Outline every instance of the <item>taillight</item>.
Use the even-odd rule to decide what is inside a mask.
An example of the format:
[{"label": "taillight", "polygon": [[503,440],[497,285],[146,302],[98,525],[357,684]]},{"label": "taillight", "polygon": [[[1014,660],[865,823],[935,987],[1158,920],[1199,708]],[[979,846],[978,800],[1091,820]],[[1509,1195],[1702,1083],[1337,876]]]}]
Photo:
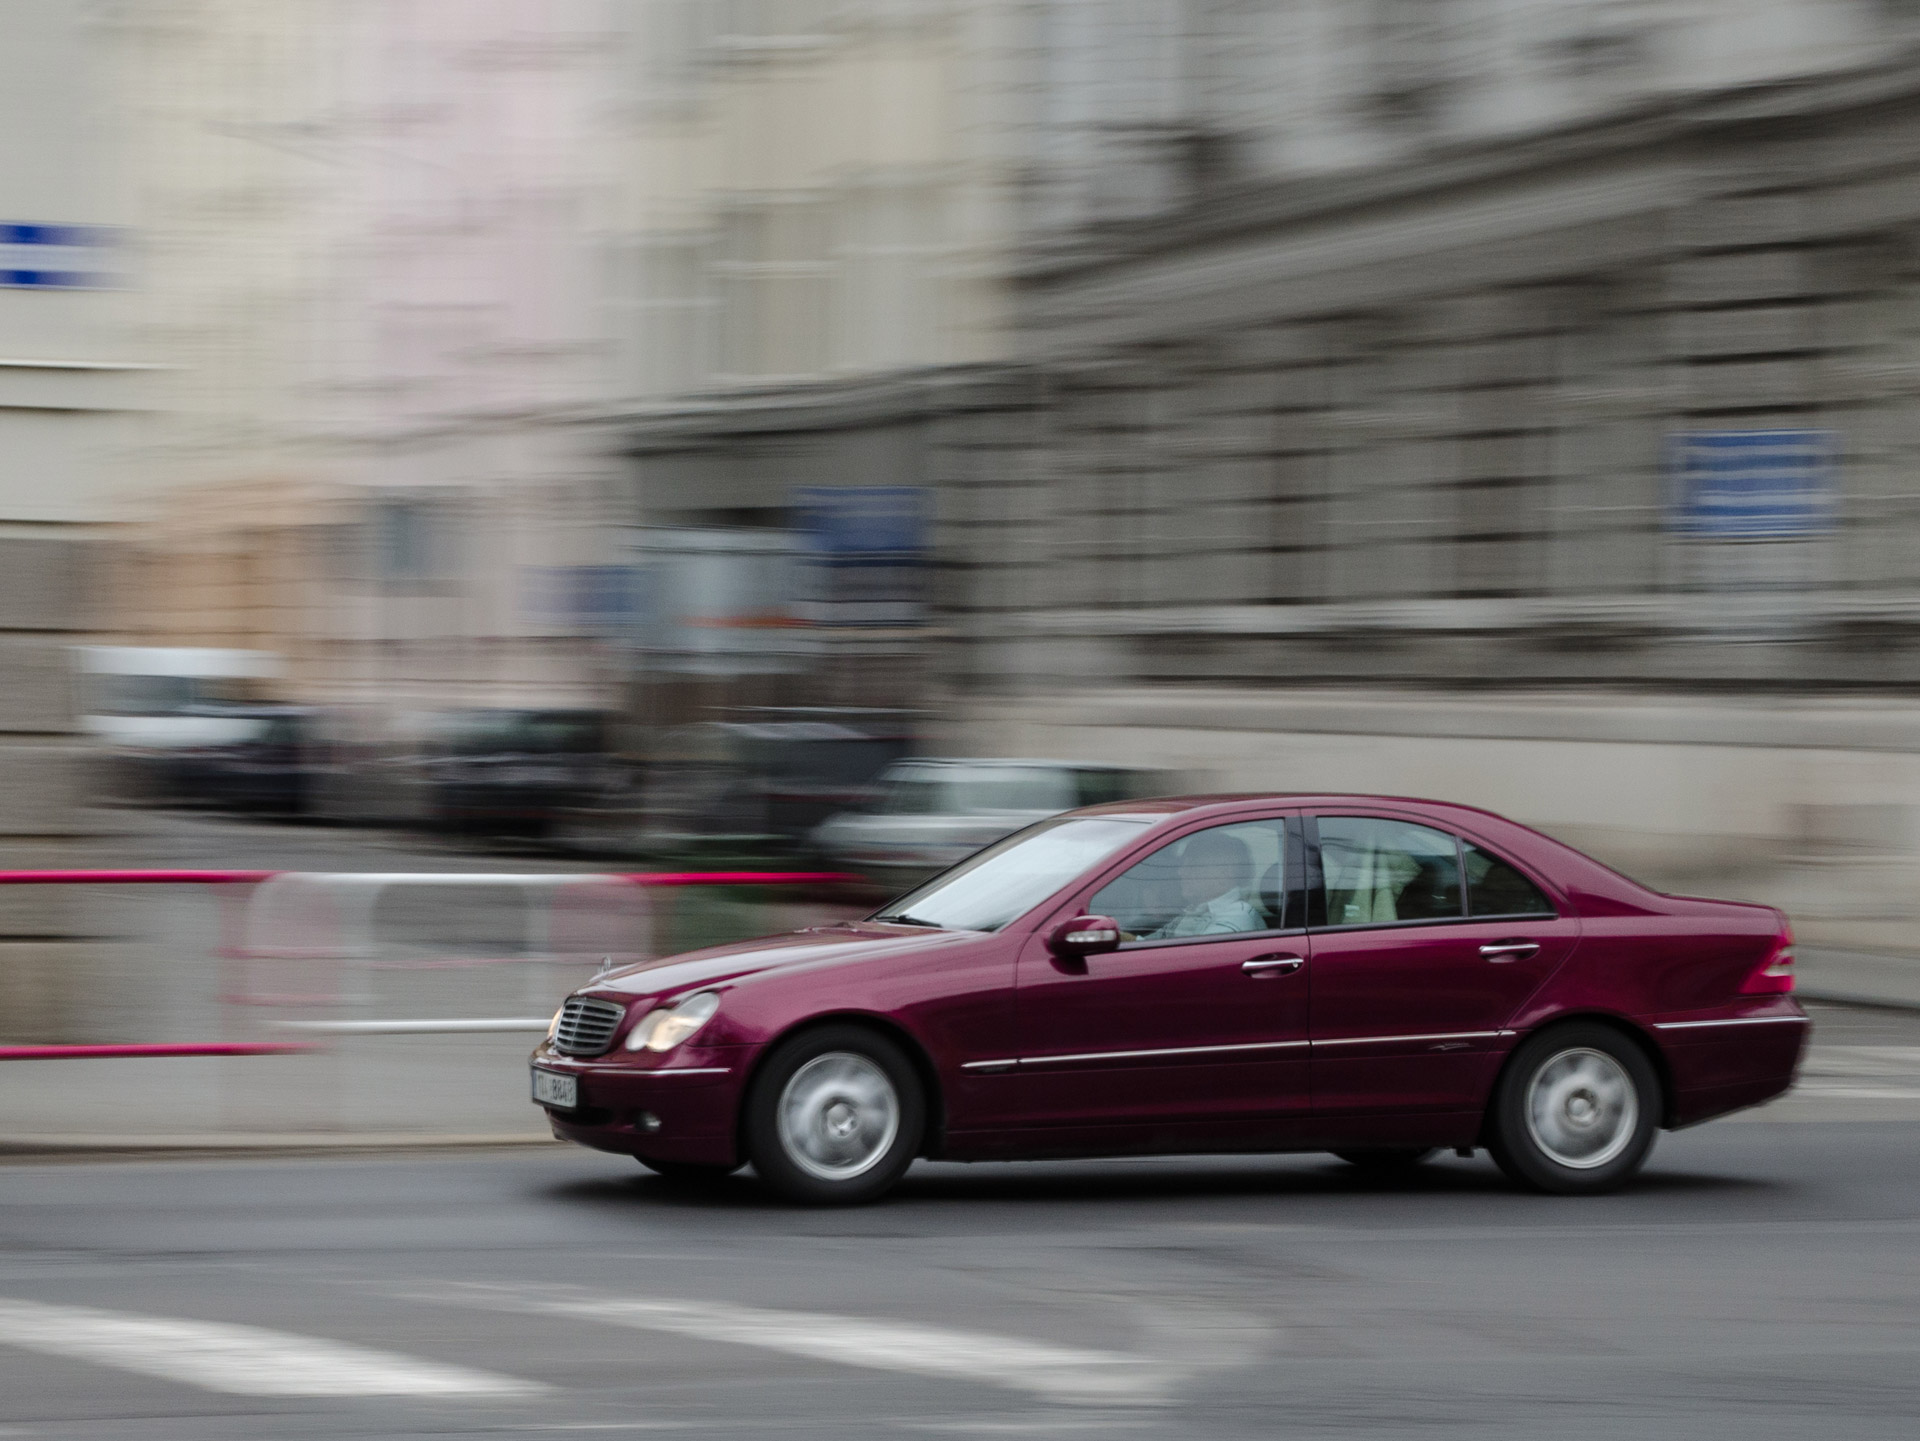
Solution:
[{"label": "taillight", "polygon": [[1739,988],[1739,995],[1770,995],[1791,993],[1794,989],[1794,957],[1792,936],[1788,932],[1778,938],[1765,963],[1754,971]]}]

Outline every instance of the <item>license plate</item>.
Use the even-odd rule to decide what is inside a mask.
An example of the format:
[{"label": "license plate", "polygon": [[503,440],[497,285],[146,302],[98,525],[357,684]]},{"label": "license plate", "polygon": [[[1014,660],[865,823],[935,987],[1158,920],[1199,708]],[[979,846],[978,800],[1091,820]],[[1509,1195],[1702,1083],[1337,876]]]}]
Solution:
[{"label": "license plate", "polygon": [[532,1098],[534,1102],[548,1106],[570,1109],[576,1108],[578,1104],[578,1078],[573,1075],[548,1071],[536,1067],[532,1069]]}]

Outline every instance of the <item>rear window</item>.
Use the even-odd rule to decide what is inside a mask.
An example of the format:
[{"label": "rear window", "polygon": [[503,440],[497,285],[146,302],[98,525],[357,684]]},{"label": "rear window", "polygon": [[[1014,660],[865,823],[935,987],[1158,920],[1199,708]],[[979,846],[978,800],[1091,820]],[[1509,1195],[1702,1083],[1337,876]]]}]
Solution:
[{"label": "rear window", "polygon": [[1513,866],[1501,858],[1463,839],[1462,846],[1468,889],[1470,913],[1476,917],[1555,915],[1555,909],[1542,892]]}]

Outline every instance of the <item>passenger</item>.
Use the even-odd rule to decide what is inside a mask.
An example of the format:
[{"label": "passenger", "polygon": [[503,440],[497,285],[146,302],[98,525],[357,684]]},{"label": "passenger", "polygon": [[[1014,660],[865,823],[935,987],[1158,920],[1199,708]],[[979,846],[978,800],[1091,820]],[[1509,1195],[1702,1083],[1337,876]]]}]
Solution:
[{"label": "passenger", "polygon": [[1187,842],[1181,858],[1180,887],[1185,909],[1143,938],[1152,939],[1251,932],[1267,929],[1267,921],[1252,899],[1253,876],[1251,858],[1244,844],[1234,837],[1204,831]]}]

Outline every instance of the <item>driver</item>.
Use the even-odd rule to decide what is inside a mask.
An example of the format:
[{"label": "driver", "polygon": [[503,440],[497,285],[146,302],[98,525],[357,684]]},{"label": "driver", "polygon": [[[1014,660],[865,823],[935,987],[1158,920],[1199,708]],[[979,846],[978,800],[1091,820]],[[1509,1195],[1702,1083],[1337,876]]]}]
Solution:
[{"label": "driver", "polygon": [[1241,933],[1266,929],[1267,922],[1250,897],[1253,879],[1251,857],[1241,840],[1215,832],[1203,832],[1189,840],[1181,856],[1180,887],[1183,910],[1142,938],[1151,939]]}]

